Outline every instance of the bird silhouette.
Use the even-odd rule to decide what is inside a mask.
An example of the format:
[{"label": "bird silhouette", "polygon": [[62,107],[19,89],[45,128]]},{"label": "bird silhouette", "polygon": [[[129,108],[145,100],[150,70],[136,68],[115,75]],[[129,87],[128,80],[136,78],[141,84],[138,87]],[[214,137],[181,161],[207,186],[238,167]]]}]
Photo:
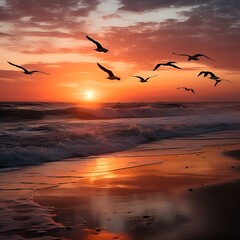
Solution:
[{"label": "bird silhouette", "polygon": [[197,61],[200,60],[199,57],[204,57],[212,60],[215,61],[215,60],[203,54],[196,54],[192,55],[184,54],[178,54],[174,52],[171,52],[175,55],[183,56],[187,56],[188,57],[188,61],[193,60]]},{"label": "bird silhouette", "polygon": [[12,63],[11,62],[7,62],[11,65],[14,66],[23,70],[24,72],[23,73],[28,75],[32,75],[34,73],[38,73],[36,72],[41,73],[48,75],[50,75],[50,74],[40,71],[36,70],[32,70],[30,71],[23,67]]},{"label": "bird silhouette", "polygon": [[144,79],[143,77],[139,76],[131,76],[134,77],[139,78],[141,83],[145,83],[148,82],[149,79],[157,76],[158,75],[153,75],[155,76],[151,76]]},{"label": "bird silhouette", "polygon": [[112,71],[107,69],[98,63],[97,62],[98,67],[109,75],[107,78],[107,79],[112,80],[120,80],[120,78],[114,75]]},{"label": "bird silhouette", "polygon": [[97,48],[95,50],[99,52],[102,52],[107,53],[109,50],[103,47],[102,46],[100,43],[88,36],[86,36],[87,39],[91,41],[95,44],[96,44]]},{"label": "bird silhouette", "polygon": [[210,79],[216,80],[220,78],[213,73],[214,72],[206,71],[201,71],[198,75],[198,76],[203,75],[205,76],[203,77],[208,77],[206,76],[210,75]]},{"label": "bird silhouette", "polygon": [[209,79],[216,81],[215,82],[214,86],[217,86],[220,82],[225,81],[232,83],[231,81],[226,79],[222,79],[214,74],[213,72],[207,71],[201,71],[198,75],[198,76],[203,75],[205,76],[203,77],[208,77],[206,76],[210,75]]},{"label": "bird silhouette", "polygon": [[178,69],[182,69],[181,68],[173,64],[177,62],[170,61],[166,63],[161,63],[157,64],[153,70],[153,71],[157,70],[160,66],[168,66],[173,67]]},{"label": "bird silhouette", "polygon": [[192,91],[190,92],[195,93],[194,89],[185,87],[180,87],[176,89],[184,89],[186,91]]}]

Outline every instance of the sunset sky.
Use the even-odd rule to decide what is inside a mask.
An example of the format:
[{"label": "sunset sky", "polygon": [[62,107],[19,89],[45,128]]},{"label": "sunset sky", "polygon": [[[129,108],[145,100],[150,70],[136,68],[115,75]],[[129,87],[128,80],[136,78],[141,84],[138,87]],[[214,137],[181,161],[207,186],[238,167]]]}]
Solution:
[{"label": "sunset sky", "polygon": [[[240,0],[102,0],[0,0],[0,101],[37,101],[80,102],[84,101],[103,102],[150,101],[240,101],[239,57],[240,53],[240,20],[239,16],[240,6]],[[215,81],[203,76],[197,77],[199,71],[211,71],[221,78],[230,80],[232,83],[224,81],[214,87]],[[173,55],[172,52],[189,54],[202,53],[216,60],[216,62],[203,57],[198,61],[187,61],[187,57]],[[97,62],[110,69],[121,78],[121,81],[113,81],[106,79],[107,74],[97,67]],[[9,65],[7,61],[23,66],[30,70],[38,70],[46,72],[52,75],[46,75],[39,73],[28,75],[23,74],[21,69]],[[94,50],[96,46],[85,38],[86,34],[100,42],[105,48],[109,49],[109,53],[101,53]],[[177,66],[183,68],[161,67],[153,72],[154,66],[160,62],[175,61]],[[150,79],[148,83],[141,83],[133,75],[146,77],[156,75],[157,77]],[[177,87],[189,87],[195,90],[196,94],[179,89]]]}]

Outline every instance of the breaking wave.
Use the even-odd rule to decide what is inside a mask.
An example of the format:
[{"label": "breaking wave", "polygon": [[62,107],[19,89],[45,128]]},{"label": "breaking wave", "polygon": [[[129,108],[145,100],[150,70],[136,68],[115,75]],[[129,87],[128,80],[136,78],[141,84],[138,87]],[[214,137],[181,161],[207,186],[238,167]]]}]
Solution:
[{"label": "breaking wave", "polygon": [[181,137],[217,131],[237,129],[240,130],[240,104],[221,103],[223,104],[191,103],[126,103],[104,104],[97,108],[85,108],[69,104],[59,103],[0,103],[0,168],[13,168],[76,157],[81,157],[113,152],[129,149],[143,143],[174,137]]}]

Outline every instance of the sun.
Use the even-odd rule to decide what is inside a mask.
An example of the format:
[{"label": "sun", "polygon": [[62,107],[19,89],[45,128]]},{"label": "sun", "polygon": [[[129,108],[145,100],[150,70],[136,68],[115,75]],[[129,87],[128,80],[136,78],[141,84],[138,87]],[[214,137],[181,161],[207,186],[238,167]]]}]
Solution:
[{"label": "sun", "polygon": [[89,101],[96,99],[95,98],[95,92],[92,90],[86,90],[84,93],[84,98]]}]

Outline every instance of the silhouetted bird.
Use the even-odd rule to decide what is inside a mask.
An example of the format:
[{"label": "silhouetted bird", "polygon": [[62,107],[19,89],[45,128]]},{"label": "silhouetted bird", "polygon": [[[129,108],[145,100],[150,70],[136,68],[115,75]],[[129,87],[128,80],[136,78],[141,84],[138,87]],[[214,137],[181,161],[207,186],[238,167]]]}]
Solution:
[{"label": "silhouetted bird", "polygon": [[198,75],[198,76],[203,75],[205,76],[203,77],[208,77],[206,76],[210,75],[210,79],[216,80],[220,78],[213,73],[214,72],[206,71],[201,71]]},{"label": "silhouetted bird", "polygon": [[186,54],[178,54],[174,52],[171,52],[175,55],[183,56],[187,56],[188,57],[188,61],[192,60],[196,60],[195,61],[199,60],[199,57],[203,57],[213,60],[214,61],[216,61],[211,58],[205,55],[201,54],[190,55]]},{"label": "silhouetted bird", "polygon": [[145,80],[143,77],[139,76],[131,76],[134,77],[139,78],[141,83],[145,83],[148,82],[149,79],[157,76],[158,75],[154,75],[154,76],[147,77]]},{"label": "silhouetted bird", "polygon": [[195,92],[192,88],[180,87],[176,89],[184,89],[186,91],[191,91],[192,93],[196,93]]},{"label": "silhouetted bird", "polygon": [[95,44],[96,44],[97,48],[95,50],[99,52],[102,52],[107,53],[109,50],[105,48],[103,48],[101,44],[90,37],[88,36],[86,36],[87,39],[91,41]]},{"label": "silhouetted bird", "polygon": [[166,63],[161,63],[157,64],[153,70],[153,71],[157,70],[160,66],[168,66],[173,67],[178,69],[182,69],[181,68],[173,64],[177,62],[170,61]]},{"label": "silhouetted bird", "polygon": [[32,75],[34,73],[38,73],[36,72],[42,73],[47,75],[51,75],[47,73],[41,71],[35,70],[30,71],[23,67],[12,63],[11,62],[7,62],[11,65],[17,67],[23,70],[24,72],[23,73],[28,75]]},{"label": "silhouetted bird", "polygon": [[209,77],[210,79],[215,81],[214,87],[215,86],[217,86],[217,84],[223,81],[226,81],[232,83],[230,80],[225,79],[221,79],[213,73],[209,71],[201,71],[198,75],[198,76],[203,75],[205,76],[203,77],[207,77],[209,75],[211,76]]},{"label": "silhouetted bird", "polygon": [[97,64],[99,67],[101,69],[109,75],[109,77],[107,77],[107,79],[112,80],[120,80],[120,78],[114,75],[112,71],[107,69],[98,63]]}]

